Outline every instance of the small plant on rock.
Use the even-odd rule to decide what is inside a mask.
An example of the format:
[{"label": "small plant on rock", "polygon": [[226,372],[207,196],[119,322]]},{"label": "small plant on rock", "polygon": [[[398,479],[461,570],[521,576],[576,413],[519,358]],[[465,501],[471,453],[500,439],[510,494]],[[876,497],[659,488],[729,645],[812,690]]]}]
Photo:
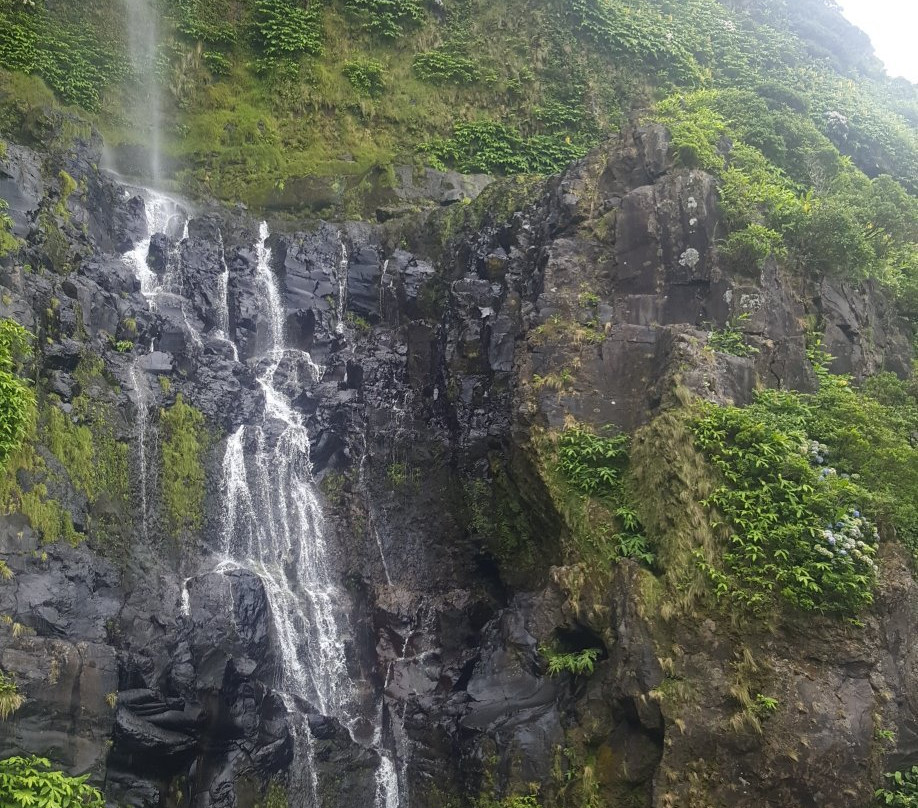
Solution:
[{"label": "small plant on rock", "polygon": [[596,661],[599,657],[601,652],[599,648],[588,648],[580,651],[568,653],[563,653],[544,645],[539,648],[540,653],[544,656],[548,664],[547,671],[549,675],[556,676],[566,672],[575,675],[589,675],[593,673]]},{"label": "small plant on rock", "polygon": [[918,808],[918,766],[912,766],[909,770],[886,773],[884,777],[889,781],[889,787],[877,789],[874,796],[877,804],[883,806],[896,806],[900,808]]},{"label": "small plant on rock", "polygon": [[0,671],[0,721],[5,721],[17,710],[21,707],[25,700],[23,696],[19,693],[16,683],[13,679]]}]

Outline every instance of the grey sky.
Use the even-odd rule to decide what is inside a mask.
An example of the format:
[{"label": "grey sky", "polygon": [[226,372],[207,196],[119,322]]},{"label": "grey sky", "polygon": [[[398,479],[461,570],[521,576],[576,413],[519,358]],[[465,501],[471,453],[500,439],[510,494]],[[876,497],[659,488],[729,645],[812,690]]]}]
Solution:
[{"label": "grey sky", "polygon": [[869,35],[877,55],[885,64],[890,76],[902,76],[918,84],[918,47],[915,42],[918,35],[918,0],[837,0],[842,7],[847,18]]}]

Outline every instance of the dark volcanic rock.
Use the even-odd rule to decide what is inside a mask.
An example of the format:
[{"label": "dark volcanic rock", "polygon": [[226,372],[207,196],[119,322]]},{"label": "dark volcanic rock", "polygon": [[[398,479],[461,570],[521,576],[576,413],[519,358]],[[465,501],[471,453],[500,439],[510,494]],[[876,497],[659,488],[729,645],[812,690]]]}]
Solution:
[{"label": "dark volcanic rock", "polygon": [[[161,234],[148,233],[145,197],[95,171],[97,144],[82,144],[63,163],[84,190],[66,198],[60,249],[51,256],[53,234],[33,228],[36,210],[52,210],[61,189],[35,153],[12,145],[0,170],[0,186],[35,272],[10,259],[1,270],[2,310],[37,333],[35,373],[48,404],[80,426],[88,398],[106,412],[101,437],[131,488],[127,506],[76,484],[46,445],[16,481],[28,491],[38,480],[90,539],[78,546],[42,545],[22,514],[0,519],[0,557],[15,575],[0,582],[0,609],[18,628],[0,624],[0,669],[14,676],[27,702],[0,729],[0,754],[43,753],[74,772],[90,772],[113,804],[142,808],[253,808],[269,780],[307,788],[303,740],[310,734],[322,808],[352,808],[375,800],[381,759],[393,757],[404,804],[424,808],[539,788],[545,805],[563,804],[590,776],[607,804],[665,805],[851,805],[868,800],[882,755],[874,733],[881,724],[899,732],[888,766],[907,765],[918,746],[918,685],[909,617],[918,597],[906,561],[889,548],[876,609],[857,630],[824,620],[740,636],[728,621],[664,619],[656,610],[654,575],[624,560],[599,588],[593,569],[563,565],[567,529],[546,488],[532,437],[569,421],[633,430],[687,395],[742,404],[761,386],[813,389],[803,323],[820,320],[837,369],[860,377],[880,369],[909,373],[909,334],[876,288],[810,282],[772,259],[747,275],[725,273],[716,250],[719,216],[712,177],[672,166],[664,129],[632,128],[535,190],[530,205],[499,218],[500,187],[491,209],[459,217],[435,208],[477,195],[492,179],[399,169],[397,188],[379,198],[381,217],[426,205],[427,213],[385,225],[320,223],[294,233],[274,226],[259,269],[259,222],[242,210],[202,206],[188,221],[183,202]],[[310,435],[309,533],[282,547],[272,569],[227,558],[229,480],[240,471],[226,449],[301,436],[301,422]],[[296,576],[298,554],[313,552],[324,541],[349,684],[340,695],[348,721],[306,680],[282,693],[291,673],[282,620],[305,624],[312,615],[277,594],[282,575],[304,605],[317,582]],[[163,494],[165,428],[160,418],[180,394],[205,415],[205,505],[201,528],[172,535]],[[757,659],[756,687],[781,703],[763,735],[735,730],[733,685],[743,646]],[[597,653],[594,674],[548,676],[543,645]],[[148,236],[160,290],[151,307],[125,254]],[[709,331],[736,323],[759,354],[739,358],[707,349]],[[278,513],[249,504],[253,523],[277,528]],[[250,488],[269,487],[269,468],[246,468]],[[285,312],[277,325],[265,303],[276,291]]]}]

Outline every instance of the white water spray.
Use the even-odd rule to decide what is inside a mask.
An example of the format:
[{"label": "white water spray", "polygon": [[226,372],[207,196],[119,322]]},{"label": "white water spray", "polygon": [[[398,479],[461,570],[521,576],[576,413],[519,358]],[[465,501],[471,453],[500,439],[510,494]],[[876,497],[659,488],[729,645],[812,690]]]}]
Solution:
[{"label": "white water spray", "polygon": [[152,0],[122,0],[126,15],[128,45],[135,77],[138,83],[138,93],[134,100],[136,108],[133,120],[146,123],[147,128],[146,137],[149,150],[148,171],[153,185],[160,186],[162,178],[161,153],[162,111],[161,95],[157,72],[159,37],[159,15]]},{"label": "white water spray", "polygon": [[[268,596],[282,663],[282,686],[297,738],[297,758],[291,771],[298,785],[290,789],[291,796],[305,795],[305,805],[316,806],[316,773],[311,736],[305,721],[297,721],[299,698],[313,704],[321,714],[335,717],[356,736],[363,725],[356,691],[349,677],[345,658],[343,613],[346,596],[332,580],[325,528],[310,457],[309,433],[303,416],[292,405],[290,395],[319,380],[323,372],[307,353],[287,346],[285,339],[286,312],[271,266],[267,224],[262,223],[256,248],[256,274],[265,329],[259,336],[263,354],[257,380],[265,397],[261,424],[242,426],[227,439],[223,467],[224,520],[222,554],[228,563],[260,575]],[[374,797],[376,808],[399,808],[398,781],[394,760],[383,749],[379,726],[369,741],[381,752]],[[342,256],[338,268],[340,297],[346,296],[347,255],[342,242]],[[343,324],[343,303],[339,302],[339,324]],[[222,311],[218,325],[224,326]]]}]

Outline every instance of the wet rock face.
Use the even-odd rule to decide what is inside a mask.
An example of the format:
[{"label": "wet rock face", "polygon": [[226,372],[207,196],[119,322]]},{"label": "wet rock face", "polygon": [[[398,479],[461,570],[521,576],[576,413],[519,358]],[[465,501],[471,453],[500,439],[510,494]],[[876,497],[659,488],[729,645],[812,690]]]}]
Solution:
[{"label": "wet rock face", "polygon": [[[736,658],[729,626],[664,626],[642,600],[642,572],[623,562],[607,591],[595,591],[585,570],[560,567],[560,518],[551,508],[528,444],[533,427],[560,427],[568,414],[589,423],[632,429],[672,402],[682,388],[709,399],[745,403],[759,384],[805,389],[814,382],[805,355],[804,322],[818,312],[839,371],[907,370],[908,339],[876,290],[806,284],[772,261],[744,275],[725,273],[716,258],[717,202],[711,177],[669,166],[663,129],[633,129],[542,186],[531,205],[505,217],[488,214],[434,257],[378,226],[343,222],[270,235],[270,267],[285,309],[285,344],[310,354],[278,360],[274,382],[309,427],[313,471],[321,489],[333,576],[343,590],[345,655],[359,713],[350,727],[278,692],[283,662],[262,578],[221,563],[225,527],[224,442],[240,425],[258,425],[270,439],[284,425],[263,417],[266,390],[259,384],[272,334],[256,275],[259,222],[242,211],[203,207],[156,233],[147,232],[143,197],[97,174],[89,153],[69,156],[66,168],[82,185],[58,224],[66,243],[55,271],[24,273],[22,265],[43,266],[48,240],[35,215],[59,191],[34,152],[11,147],[0,178],[26,252],[2,267],[0,316],[13,316],[38,334],[37,378],[68,415],[85,381],[77,369],[87,352],[103,357],[108,378],[89,392],[116,402],[111,434],[132,446],[130,506],[108,505],[125,528],[123,544],[42,545],[22,516],[0,519],[0,554],[16,575],[0,584],[0,608],[27,631],[0,626],[0,668],[15,675],[28,699],[12,721],[0,725],[0,754],[37,751],[76,771],[89,771],[114,803],[147,808],[251,808],[270,779],[295,784],[296,734],[311,729],[323,808],[349,808],[376,794],[380,747],[396,757],[400,790],[413,807],[429,808],[474,797],[490,782],[501,793],[540,783],[545,800],[565,800],[588,760],[603,796],[637,805],[691,805],[693,783],[704,782],[712,801],[751,806],[778,792],[795,804],[828,805],[869,777],[875,719],[898,729],[905,752],[918,736],[907,614],[915,583],[903,568],[863,636],[751,639],[762,663],[782,682],[772,726],[808,740],[790,757],[762,738],[726,733]],[[165,533],[162,505],[155,497],[141,525],[137,413],[150,412],[146,461],[154,489],[160,474],[158,411],[181,395],[203,413],[211,430],[203,528],[179,541]],[[593,677],[550,677],[539,646],[553,641],[570,650],[602,649]],[[402,183],[405,204],[433,182],[442,202],[481,191],[486,179],[431,176]],[[760,353],[744,359],[703,350],[708,330],[736,322]],[[167,290],[151,308],[124,253],[151,237],[150,269]],[[61,471],[55,494],[80,529],[89,529],[94,512]],[[680,726],[666,692],[691,701]],[[435,232],[439,213],[414,226]],[[676,659],[688,690],[671,680]]]}]

